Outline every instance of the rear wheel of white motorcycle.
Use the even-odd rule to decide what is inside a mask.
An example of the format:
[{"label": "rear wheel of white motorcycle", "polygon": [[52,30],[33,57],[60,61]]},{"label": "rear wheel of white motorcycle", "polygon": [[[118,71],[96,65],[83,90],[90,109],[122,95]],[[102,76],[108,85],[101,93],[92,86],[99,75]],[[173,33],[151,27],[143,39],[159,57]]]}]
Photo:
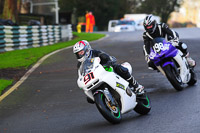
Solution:
[{"label": "rear wheel of white motorcycle", "polygon": [[149,113],[151,109],[151,103],[149,98],[146,93],[145,94],[137,96],[136,98],[137,104],[135,108],[134,107],[134,111],[142,115],[145,115]]},{"label": "rear wheel of white motorcycle", "polygon": [[94,95],[96,105],[99,111],[103,116],[103,117],[111,123],[115,124],[120,123],[122,118],[121,115],[120,108],[117,104],[115,105],[111,105],[107,100],[103,93],[102,93],[98,92],[100,93],[95,94],[95,97]]},{"label": "rear wheel of white motorcycle", "polygon": [[191,78],[189,82],[187,84],[191,86],[195,84],[197,82],[197,78],[196,73],[195,74],[193,67],[191,70],[190,68]]},{"label": "rear wheel of white motorcycle", "polygon": [[169,80],[173,87],[178,91],[179,91],[183,90],[184,86],[183,88],[183,83],[179,74],[175,68],[174,68],[170,65],[166,65],[168,66],[163,67],[163,71],[164,70],[168,80]]}]

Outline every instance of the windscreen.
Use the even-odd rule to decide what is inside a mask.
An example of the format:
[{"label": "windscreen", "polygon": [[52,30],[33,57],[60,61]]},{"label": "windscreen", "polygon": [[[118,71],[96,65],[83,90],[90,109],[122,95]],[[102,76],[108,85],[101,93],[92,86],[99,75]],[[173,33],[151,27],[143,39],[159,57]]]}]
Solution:
[{"label": "windscreen", "polygon": [[80,71],[81,75],[85,76],[87,74],[91,72],[91,70],[93,67],[94,58],[87,58],[82,64],[80,68]]},{"label": "windscreen", "polygon": [[155,38],[153,40],[154,43],[161,43],[159,42],[163,43],[165,40],[165,38],[159,37]]}]

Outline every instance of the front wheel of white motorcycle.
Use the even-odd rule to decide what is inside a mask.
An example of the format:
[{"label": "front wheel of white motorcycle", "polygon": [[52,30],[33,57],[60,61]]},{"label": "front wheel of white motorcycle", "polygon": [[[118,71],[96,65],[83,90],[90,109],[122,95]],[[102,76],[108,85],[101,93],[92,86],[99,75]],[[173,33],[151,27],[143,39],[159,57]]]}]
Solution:
[{"label": "front wheel of white motorcycle", "polygon": [[163,69],[165,72],[167,78],[175,89],[178,91],[179,91],[183,90],[184,86],[182,85],[184,85],[181,78],[179,74],[175,68],[174,68],[170,65],[166,65],[168,66],[163,67]]},{"label": "front wheel of white motorcycle", "polygon": [[135,108],[134,107],[134,111],[142,115],[145,115],[149,113],[151,109],[151,103],[149,98],[146,93],[146,92],[142,95],[140,95],[136,97],[137,104]]},{"label": "front wheel of white motorcycle", "polygon": [[122,117],[121,116],[120,108],[117,104],[113,105],[110,104],[103,93],[100,92],[96,94],[95,93],[95,97],[94,95],[96,105],[99,111],[103,116],[103,117],[111,123],[113,124],[117,124],[121,122]]}]

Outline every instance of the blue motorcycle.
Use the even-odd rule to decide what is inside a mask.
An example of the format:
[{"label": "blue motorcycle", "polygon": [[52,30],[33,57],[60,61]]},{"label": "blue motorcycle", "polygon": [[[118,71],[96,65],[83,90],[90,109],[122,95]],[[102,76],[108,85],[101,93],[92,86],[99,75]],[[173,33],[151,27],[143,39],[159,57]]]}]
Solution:
[{"label": "blue motorcycle", "polygon": [[160,72],[165,76],[166,76],[169,81],[176,90],[179,91],[183,90],[186,84],[190,85],[190,86],[195,84],[197,82],[197,78],[195,72],[194,73],[194,68],[189,65],[185,57],[181,51],[172,45],[176,42],[169,42],[165,40],[165,38],[158,37],[153,40],[153,44],[152,44],[150,53],[149,58],[155,65]]}]

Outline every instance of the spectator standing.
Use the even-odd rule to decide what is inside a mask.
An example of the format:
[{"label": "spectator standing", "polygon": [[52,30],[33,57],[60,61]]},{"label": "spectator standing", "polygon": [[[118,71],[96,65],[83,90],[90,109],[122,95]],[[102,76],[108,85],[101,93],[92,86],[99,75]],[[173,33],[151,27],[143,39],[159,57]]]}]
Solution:
[{"label": "spectator standing", "polygon": [[93,14],[91,13],[93,12],[89,12],[90,21],[90,25],[89,29],[92,34],[93,30],[93,29],[95,25],[95,18]]},{"label": "spectator standing", "polygon": [[86,20],[85,27],[85,32],[87,32],[88,34],[90,23],[90,18],[89,13],[90,12],[86,11],[86,15],[85,16]]}]

